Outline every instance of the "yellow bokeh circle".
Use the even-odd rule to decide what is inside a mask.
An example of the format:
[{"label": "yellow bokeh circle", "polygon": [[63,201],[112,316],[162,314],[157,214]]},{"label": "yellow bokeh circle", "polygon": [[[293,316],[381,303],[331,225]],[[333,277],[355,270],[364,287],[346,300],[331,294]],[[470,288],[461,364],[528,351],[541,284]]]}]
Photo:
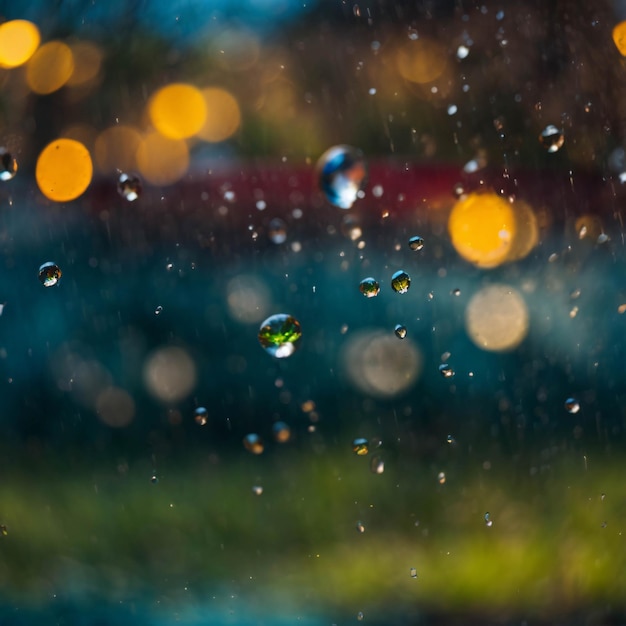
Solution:
[{"label": "yellow bokeh circle", "polygon": [[626,21],[622,21],[613,28],[612,34],[613,40],[618,50],[622,56],[626,56]]},{"label": "yellow bokeh circle", "polygon": [[118,171],[126,172],[137,168],[136,161],[136,153],[142,141],[140,133],[132,126],[118,125],[107,128],[99,134],[95,142],[94,157],[97,168],[102,172],[107,173]]},{"label": "yellow bokeh circle", "polygon": [[169,139],[154,131],[143,138],[136,154],[138,168],[147,182],[156,185],[169,185],[181,179],[189,168],[189,153],[186,141]]},{"label": "yellow bokeh circle", "polygon": [[42,95],[50,94],[64,86],[71,77],[74,70],[74,63],[73,54],[69,46],[59,41],[52,41],[40,47],[31,58],[27,65],[26,78],[27,84],[33,92]]},{"label": "yellow bokeh circle", "polygon": [[227,91],[221,88],[211,87],[203,90],[202,94],[205,100],[207,113],[205,122],[197,135],[202,139],[209,142],[220,142],[226,140],[234,134],[240,125],[241,119],[240,109],[237,101],[234,96]]},{"label": "yellow bokeh circle", "polygon": [[487,351],[499,352],[511,350],[518,346],[527,335],[529,323],[529,316],[526,304],[520,293],[512,287],[505,285],[498,284],[484,287],[471,298],[465,313],[465,321],[467,332],[471,340],[480,348]]},{"label": "yellow bokeh circle", "polygon": [[505,262],[511,251],[516,233],[516,226],[514,213],[510,203],[494,193],[473,193],[460,200],[455,204],[449,217],[448,227],[452,242],[458,253],[468,261],[480,267],[487,268],[495,267]]},{"label": "yellow bokeh circle", "polygon": [[72,139],[62,138],[52,142],[45,147],[39,156],[36,166],[36,181],[41,191],[48,199],[59,202],[69,201],[78,197],[86,190],[92,179],[93,169],[92,161],[89,152],[82,143]]},{"label": "yellow bokeh circle", "polygon": [[162,88],[153,95],[148,105],[148,111],[150,119],[156,130],[165,137],[172,139],[182,139],[191,137],[197,134],[205,122],[207,113],[205,99],[199,90],[192,85],[177,83]]},{"label": "yellow bokeh circle", "polygon": [[88,41],[81,41],[72,44],[71,49],[74,61],[74,70],[67,84],[70,86],[79,86],[87,84],[95,80],[99,76],[103,59],[103,54],[100,48],[96,45]]},{"label": "yellow bokeh circle", "polygon": [[25,63],[30,59],[37,49],[40,43],[40,34],[38,28],[31,22],[24,20],[14,20],[0,24],[0,67],[7,68],[12,68],[17,67]]},{"label": "yellow bokeh circle", "polygon": [[420,84],[429,83],[440,77],[446,69],[447,57],[445,50],[440,44],[433,40],[421,38],[417,40],[405,43],[397,50],[396,61],[398,70],[402,77],[411,82]]}]

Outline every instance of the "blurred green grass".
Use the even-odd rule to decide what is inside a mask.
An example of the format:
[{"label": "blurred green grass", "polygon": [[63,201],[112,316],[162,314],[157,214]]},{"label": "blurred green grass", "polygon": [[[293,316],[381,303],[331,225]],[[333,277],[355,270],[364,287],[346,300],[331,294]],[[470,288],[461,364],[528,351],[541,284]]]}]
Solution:
[{"label": "blurred green grass", "polygon": [[[227,586],[235,588],[251,602],[267,607],[285,595],[301,606],[355,611],[360,607],[374,608],[419,606],[424,610],[488,614],[500,611],[534,613],[567,613],[605,601],[622,608],[626,603],[624,528],[626,504],[623,463],[583,464],[580,458],[566,455],[544,472],[520,477],[509,471],[463,469],[449,474],[445,484],[439,484],[436,469],[417,460],[402,466],[389,463],[383,475],[371,474],[366,459],[331,450],[321,456],[307,451],[262,458],[238,456],[215,463],[199,456],[163,465],[158,484],[151,484],[150,462],[142,459],[122,472],[110,467],[51,467],[45,472],[13,468],[0,484],[1,521],[7,525],[8,535],[0,538],[0,580],[5,598],[28,596],[31,602],[44,602],[59,589],[80,597],[116,599],[139,593],[203,593]],[[255,483],[264,486],[260,497],[251,491]],[[484,515],[489,510],[493,526],[485,525]],[[366,528],[361,534],[355,526],[359,519]]]}]

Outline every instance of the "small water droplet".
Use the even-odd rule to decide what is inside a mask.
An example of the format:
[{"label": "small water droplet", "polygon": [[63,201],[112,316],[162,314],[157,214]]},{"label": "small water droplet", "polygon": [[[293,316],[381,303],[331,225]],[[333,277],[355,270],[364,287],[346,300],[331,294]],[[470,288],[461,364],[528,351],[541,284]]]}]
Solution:
[{"label": "small water droplet", "polygon": [[156,484],[160,481],[159,480],[156,474],[153,474],[151,477],[151,482],[152,484]]},{"label": "small water droplet", "polygon": [[408,243],[409,247],[412,251],[419,251],[423,249],[424,245],[424,239],[420,236],[414,236],[410,238]]},{"label": "small water droplet", "polygon": [[447,443],[450,444],[455,444],[456,442],[453,436],[452,435],[448,435],[446,439]]},{"label": "small water droplet", "polygon": [[579,404],[578,400],[572,397],[570,397],[565,400],[564,406],[567,412],[571,414],[575,414],[579,412],[580,408],[580,404]]},{"label": "small water droplet", "polygon": [[371,458],[370,465],[370,469],[372,473],[381,475],[380,474],[384,473],[385,465],[384,461],[381,456],[376,455]]},{"label": "small water droplet", "polygon": [[51,287],[57,285],[61,279],[62,273],[58,265],[52,262],[46,262],[40,266],[38,273],[39,281],[46,287]]},{"label": "small water droplet", "polygon": [[285,358],[291,356],[296,350],[299,344],[302,334],[301,326],[297,319],[287,314],[275,314],[266,319],[261,325],[259,330],[258,337],[259,342],[268,354],[276,358]]},{"label": "small water droplet", "polygon": [[0,147],[0,181],[6,182],[14,178],[18,170],[18,165],[16,159],[4,148]]},{"label": "small water droplet", "polygon": [[244,448],[253,454],[258,455],[262,454],[264,450],[264,445],[259,435],[254,433],[250,433],[244,437],[243,442]]},{"label": "small water droplet", "polygon": [[274,438],[276,442],[281,443],[285,443],[289,441],[291,437],[291,430],[288,424],[282,421],[277,421],[279,422],[275,422],[272,428]]},{"label": "small water droplet", "polygon": [[361,238],[363,233],[359,219],[353,215],[345,215],[342,220],[341,229],[342,234],[350,239],[350,240],[355,241]]},{"label": "small water droplet", "polygon": [[395,326],[394,332],[396,336],[400,339],[404,339],[407,335],[407,328],[403,325],[399,324]]},{"label": "small water droplet", "polygon": [[457,49],[456,55],[459,60],[465,59],[469,54],[470,50],[469,48],[464,45],[460,45]]},{"label": "small water droplet", "polygon": [[365,616],[363,612],[359,611],[357,614],[357,620],[359,621],[363,621]]},{"label": "small water droplet", "polygon": [[8,534],[8,530],[6,525],[2,524],[0,524],[0,534],[3,536],[7,536]]},{"label": "small water droplet", "polygon": [[452,290],[451,294],[456,297],[460,296],[461,294],[461,290],[458,288],[456,288]]},{"label": "small water droplet", "polygon": [[603,492],[601,495],[601,501],[604,501],[606,497],[606,496]]},{"label": "small water droplet", "polygon": [[130,202],[137,200],[140,196],[142,192],[142,184],[141,180],[137,175],[133,174],[122,173],[119,177],[117,186],[118,192],[125,199]]},{"label": "small water droplet", "polygon": [[410,570],[410,574],[411,578],[417,579],[417,571],[415,567],[411,567]]},{"label": "small water droplet", "polygon": [[484,515],[485,526],[490,527],[493,525],[493,522],[490,517],[490,513],[488,512],[487,511]]},{"label": "small water droplet", "polygon": [[365,531],[365,527],[363,523],[359,520],[356,524],[356,528],[359,533],[364,533]]},{"label": "small water droplet", "polygon": [[155,311],[155,315],[160,315],[162,313],[163,309],[164,308],[160,305],[156,307]]},{"label": "small water droplet", "polygon": [[328,150],[318,159],[317,168],[320,187],[325,196],[330,203],[342,209],[350,209],[358,197],[358,193],[365,187],[367,176],[367,167],[362,151],[347,145],[337,145]]},{"label": "small water droplet", "polygon": [[449,364],[445,363],[443,363],[438,368],[441,375],[445,378],[449,378],[454,377],[455,373],[453,369]]},{"label": "small water droplet", "polygon": [[446,476],[444,472],[439,472],[437,477],[439,484],[445,484],[446,480]]},{"label": "small water droplet", "polygon": [[271,241],[275,244],[281,244],[285,242],[287,238],[287,230],[286,223],[282,219],[278,218],[274,218],[269,222],[268,231],[268,236]]},{"label": "small water droplet", "polygon": [[399,270],[392,275],[391,285],[393,290],[397,293],[404,294],[408,292],[411,282],[410,276],[403,270]]},{"label": "small water droplet", "polygon": [[259,485],[254,485],[252,488],[252,490],[253,494],[258,496],[262,495],[263,491],[263,487]]},{"label": "small water droplet", "polygon": [[562,130],[553,125],[547,125],[539,136],[539,140],[542,146],[546,149],[548,153],[555,153],[564,145],[564,134]]},{"label": "small water droplet", "polygon": [[376,296],[380,293],[380,288],[379,284],[375,279],[371,277],[367,277],[360,282],[359,287],[360,292],[367,298],[371,298]]},{"label": "small water droplet", "polygon": [[194,416],[195,421],[198,425],[203,426],[207,424],[208,418],[208,410],[204,407],[199,407],[195,409]]},{"label": "small water droplet", "polygon": [[363,456],[369,454],[369,443],[367,439],[363,438],[355,438],[352,443],[352,449],[355,454],[359,456]]}]

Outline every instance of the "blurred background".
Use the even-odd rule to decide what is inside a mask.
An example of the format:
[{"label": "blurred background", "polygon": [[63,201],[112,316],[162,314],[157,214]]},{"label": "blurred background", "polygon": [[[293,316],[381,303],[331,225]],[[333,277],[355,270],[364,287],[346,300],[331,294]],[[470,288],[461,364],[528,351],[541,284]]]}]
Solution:
[{"label": "blurred background", "polygon": [[1,624],[353,624],[493,623],[498,624],[621,624],[626,622],[625,358],[624,204],[626,200],[626,3],[618,2],[319,0],[31,1],[0,4],[0,583]]}]

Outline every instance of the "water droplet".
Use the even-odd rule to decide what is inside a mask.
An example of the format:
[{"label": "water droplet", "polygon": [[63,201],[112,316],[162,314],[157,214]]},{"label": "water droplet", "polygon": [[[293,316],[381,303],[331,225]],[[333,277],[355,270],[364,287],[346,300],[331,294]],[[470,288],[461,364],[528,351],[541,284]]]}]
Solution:
[{"label": "water droplet", "polygon": [[539,140],[543,147],[550,153],[555,153],[564,145],[564,134],[562,130],[553,125],[547,125],[539,136]]},{"label": "water droplet", "polygon": [[380,474],[384,473],[385,465],[384,461],[381,457],[377,455],[372,457],[370,463],[370,468],[371,472],[376,474]]},{"label": "water droplet", "polygon": [[296,318],[286,314],[275,314],[268,318],[261,324],[258,335],[258,340],[267,353],[277,358],[285,358],[290,356],[297,350],[302,333],[300,324]]},{"label": "water droplet", "polygon": [[452,435],[448,435],[446,439],[447,443],[452,445],[453,444],[457,443]]},{"label": "water droplet", "polygon": [[244,437],[243,442],[245,449],[253,454],[258,455],[262,454],[264,450],[264,445],[259,435],[254,433],[250,433]]},{"label": "water droplet", "polygon": [[371,298],[376,296],[380,293],[380,288],[379,284],[375,279],[371,277],[367,277],[360,282],[359,287],[360,292],[367,298]]},{"label": "water droplet", "polygon": [[446,480],[446,477],[444,472],[439,472],[438,475],[437,479],[440,485],[441,484],[445,484]]},{"label": "water droplet", "polygon": [[601,501],[604,501],[606,496],[605,493],[601,493]]},{"label": "water droplet", "polygon": [[254,485],[252,488],[252,490],[253,494],[258,496],[262,495],[263,491],[263,487],[259,485]]},{"label": "water droplet", "polygon": [[39,281],[46,287],[51,287],[57,285],[62,275],[61,269],[54,262],[46,262],[40,266],[38,273]]},{"label": "water droplet", "polygon": [[160,481],[159,480],[156,474],[153,474],[151,478],[151,482],[152,484],[156,484]]},{"label": "water droplet", "polygon": [[464,59],[469,55],[470,49],[464,45],[460,45],[457,49],[456,57],[460,60]]},{"label": "water droplet", "polygon": [[18,165],[16,159],[4,148],[0,148],[0,181],[9,181],[15,176],[18,170]]},{"label": "water droplet", "polygon": [[408,292],[411,282],[410,276],[403,270],[399,270],[392,275],[391,285],[393,290],[397,293],[404,294]]},{"label": "water droplet", "polygon": [[454,377],[455,373],[453,369],[449,364],[445,363],[444,363],[439,366],[439,371],[444,378],[449,378]]},{"label": "water droplet", "polygon": [[414,251],[419,251],[423,249],[424,245],[424,239],[420,236],[414,236],[409,239],[409,240],[408,244],[410,249]]},{"label": "water droplet", "polygon": [[363,523],[361,521],[357,521],[356,526],[357,531],[360,533],[364,533],[365,531],[365,527]]},{"label": "water droplet", "polygon": [[410,570],[410,574],[411,578],[417,579],[417,571],[415,567],[411,567]]},{"label": "water droplet", "polygon": [[342,220],[341,229],[342,234],[350,239],[350,240],[355,241],[361,238],[362,234],[362,229],[358,218],[352,215],[345,215]]},{"label": "water droplet", "polygon": [[287,238],[287,234],[286,223],[282,219],[278,218],[274,218],[269,222],[268,231],[268,236],[271,241],[275,244],[281,244],[285,242]]},{"label": "water droplet", "polygon": [[125,199],[130,202],[137,200],[140,196],[142,192],[142,184],[141,180],[137,175],[133,174],[122,173],[119,177],[117,186],[118,192]]},{"label": "water droplet", "polygon": [[571,414],[575,414],[579,412],[580,408],[580,405],[577,399],[571,397],[566,399],[564,406],[567,412]]},{"label": "water droplet", "polygon": [[285,443],[289,441],[291,437],[291,430],[288,424],[282,421],[277,421],[279,422],[275,422],[272,428],[274,439],[279,443]]},{"label": "water droplet", "polygon": [[493,524],[493,522],[490,517],[490,513],[488,512],[486,512],[484,516],[485,525],[490,528]]},{"label": "water droplet", "polygon": [[355,454],[361,456],[367,455],[369,452],[369,443],[367,439],[363,438],[355,438],[352,443],[352,449]]},{"label": "water droplet", "polygon": [[164,308],[160,305],[156,307],[155,311],[155,315],[160,315],[162,313],[163,309]]},{"label": "water droplet", "polygon": [[364,617],[365,617],[363,612],[359,611],[357,614],[357,620],[359,621],[363,621]]},{"label": "water droplet", "polygon": [[317,165],[320,187],[325,196],[330,203],[342,209],[349,209],[357,199],[359,191],[365,187],[367,176],[367,168],[363,153],[358,149],[345,145],[338,145],[327,150],[319,159]]},{"label": "water droplet", "polygon": [[400,324],[399,324],[395,326],[394,331],[395,335],[400,339],[404,339],[407,335],[407,330],[405,326]]},{"label": "water droplet", "polygon": [[6,525],[2,524],[0,524],[0,534],[3,536],[7,536],[8,534],[8,530]]},{"label": "water droplet", "polygon": [[195,409],[194,416],[195,421],[198,425],[203,426],[207,424],[208,418],[208,410],[204,407],[199,407]]}]

